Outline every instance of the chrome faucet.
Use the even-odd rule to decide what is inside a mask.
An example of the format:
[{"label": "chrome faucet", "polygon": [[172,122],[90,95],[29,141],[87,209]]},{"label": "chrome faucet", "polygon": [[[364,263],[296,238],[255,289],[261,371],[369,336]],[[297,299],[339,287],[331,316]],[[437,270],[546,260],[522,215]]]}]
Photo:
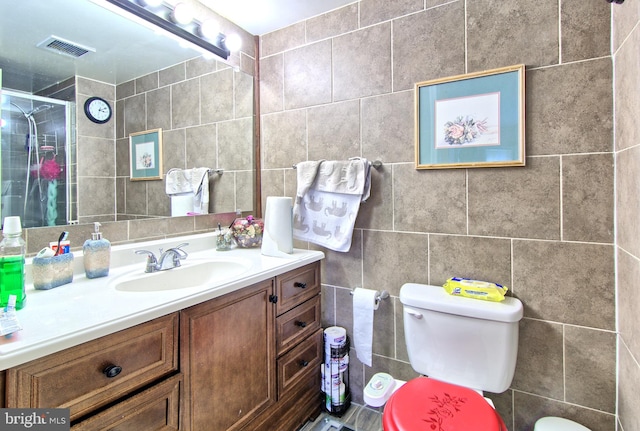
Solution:
[{"label": "chrome faucet", "polygon": [[146,250],[136,250],[135,254],[146,254],[147,256],[145,271],[147,273],[172,269],[181,266],[181,260],[187,259],[188,253],[181,248],[190,245],[187,243],[182,243],[177,246],[170,248],[165,251],[159,249],[160,255],[159,261],[153,252]]}]

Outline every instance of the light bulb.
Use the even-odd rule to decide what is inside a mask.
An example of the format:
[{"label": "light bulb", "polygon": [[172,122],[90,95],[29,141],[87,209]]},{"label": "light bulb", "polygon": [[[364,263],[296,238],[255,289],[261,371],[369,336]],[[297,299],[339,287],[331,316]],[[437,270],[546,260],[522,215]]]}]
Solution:
[{"label": "light bulb", "polygon": [[240,37],[236,34],[231,34],[225,37],[225,44],[228,49],[232,52],[236,52],[239,51],[242,45],[242,41]]},{"label": "light bulb", "polygon": [[143,3],[147,6],[152,7],[156,7],[160,6],[163,2],[163,0],[142,0]]},{"label": "light bulb", "polygon": [[184,25],[188,24],[192,21],[193,17],[193,13],[190,7],[185,3],[178,3],[174,8],[172,15],[173,20],[177,23]]},{"label": "light bulb", "polygon": [[214,40],[218,36],[219,32],[219,27],[216,21],[212,19],[207,19],[201,23],[199,28],[200,34],[204,37],[208,39]]}]

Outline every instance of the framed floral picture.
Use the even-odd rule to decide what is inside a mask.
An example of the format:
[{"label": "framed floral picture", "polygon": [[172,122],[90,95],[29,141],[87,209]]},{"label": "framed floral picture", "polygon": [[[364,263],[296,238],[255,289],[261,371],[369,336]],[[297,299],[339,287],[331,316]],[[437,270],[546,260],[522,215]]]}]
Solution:
[{"label": "framed floral picture", "polygon": [[417,83],[415,87],[416,112],[415,116],[416,150],[416,169],[470,168],[481,167],[525,166],[524,87],[525,65],[513,66]]},{"label": "framed floral picture", "polygon": [[145,180],[162,180],[162,129],[154,129],[141,132],[131,133],[129,137],[130,163],[130,181]]}]

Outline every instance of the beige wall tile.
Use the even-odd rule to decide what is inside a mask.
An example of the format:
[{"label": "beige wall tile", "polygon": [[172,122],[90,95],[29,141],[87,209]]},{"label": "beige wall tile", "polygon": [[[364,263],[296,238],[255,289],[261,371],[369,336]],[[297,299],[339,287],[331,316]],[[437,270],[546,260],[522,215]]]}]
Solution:
[{"label": "beige wall tile", "polygon": [[566,388],[565,393],[566,401],[572,403],[610,413],[615,413],[616,384],[616,333],[594,330],[588,328],[565,325],[565,382]]},{"label": "beige wall tile", "polygon": [[[321,303],[322,319],[321,324],[324,329],[331,326],[335,326],[335,318],[336,320],[335,311],[336,307],[335,296],[335,292],[336,288],[332,286],[328,286],[323,284],[321,294]],[[323,264],[324,267],[324,261]]]},{"label": "beige wall tile", "polygon": [[172,129],[192,126],[200,124],[200,79],[191,79],[171,85],[172,91]]},{"label": "beige wall tile", "polygon": [[[636,28],[620,48],[615,57],[615,71],[614,84],[616,89],[615,100],[616,125],[615,134],[615,144],[617,150],[622,150],[638,144],[640,140],[640,131],[637,126],[637,120],[640,115],[640,99],[634,96],[640,93],[640,83],[638,79],[638,48],[640,44],[640,29]],[[628,10],[627,4],[623,4],[624,10]]]},{"label": "beige wall tile", "polygon": [[[181,63],[159,71],[159,77],[158,79],[160,87],[166,86],[186,79],[186,63]],[[118,98],[122,98],[126,95],[122,95],[118,94]]]},{"label": "beige wall tile", "polygon": [[296,110],[278,113],[263,116],[261,124],[262,134],[262,143],[261,147],[262,157],[262,165],[263,169],[283,168],[289,168],[298,162],[307,160],[307,138],[306,127],[307,121],[306,110]]},{"label": "beige wall tile", "polygon": [[527,130],[526,143],[528,155],[565,154],[587,152],[612,152],[612,130],[613,122],[611,81],[612,77],[612,66],[610,58],[599,59],[530,71],[526,71],[526,88],[537,91],[527,91],[526,100],[526,114]]},{"label": "beige wall tile", "polygon": [[337,160],[360,156],[361,152],[360,137],[360,105],[358,101],[348,101],[308,109],[308,126],[309,160]]},{"label": "beige wall tile", "polygon": [[558,4],[557,0],[514,0],[507,2],[491,0],[480,0],[467,3],[468,72],[472,72],[523,63],[530,67],[557,64],[559,59]]},{"label": "beige wall tile", "polygon": [[535,241],[513,240],[513,292],[523,302],[525,316],[533,318],[610,330],[615,329],[614,251],[612,246],[581,243],[569,243],[549,241]]},{"label": "beige wall tile", "polygon": [[186,128],[186,164],[185,168],[202,167],[208,167],[212,168],[217,167],[217,124],[209,124],[200,126]]},{"label": "beige wall tile", "polygon": [[391,90],[391,27],[389,23],[385,23],[337,37],[333,39],[333,101],[339,101],[387,93]]},{"label": "beige wall tile", "polygon": [[429,238],[429,249],[430,283],[436,285],[442,285],[451,277],[457,276],[499,283],[511,288],[511,241],[507,239],[488,238],[463,236],[437,235],[431,234]]},{"label": "beige wall tile", "polygon": [[[186,168],[186,129],[180,129],[178,130],[163,130],[163,165],[165,172],[173,168],[178,168],[182,169]],[[127,170],[125,175],[129,176],[129,165],[127,165]],[[128,140],[126,144],[127,152],[126,154],[128,158]]]},{"label": "beige wall tile", "polygon": [[290,26],[261,36],[260,53],[260,58],[265,57],[303,45],[305,42],[306,22],[301,22]]},{"label": "beige wall tile", "polygon": [[362,155],[370,160],[380,160],[385,163],[404,162],[410,162],[415,160],[414,138],[414,90],[400,92],[362,99],[361,103],[362,107]]},{"label": "beige wall tile", "polygon": [[527,158],[525,167],[476,169],[469,170],[468,177],[469,233],[473,235],[486,235],[510,237],[552,239],[560,239],[560,174],[559,157],[551,158]]},{"label": "beige wall tile", "polygon": [[464,26],[464,4],[460,0],[440,7],[404,17],[393,21],[393,90],[398,91],[412,89],[415,83],[465,73],[464,32],[460,31]]},{"label": "beige wall tile", "polygon": [[346,253],[334,251],[312,245],[312,249],[319,249],[325,253],[325,258],[323,262],[323,266],[322,279],[324,283],[332,285],[346,287],[351,289],[362,286],[362,232],[359,230],[355,230],[352,237],[352,244],[350,250]]},{"label": "beige wall tile", "polygon": [[150,91],[158,88],[159,84],[159,72],[154,72],[152,73],[135,79],[135,85],[136,93],[142,93]]},{"label": "beige wall tile", "polygon": [[371,190],[369,199],[365,202],[361,203],[359,212],[356,220],[355,227],[365,229],[391,230],[393,227],[393,207],[394,203],[392,197],[392,165],[384,164],[380,169],[371,169]]},{"label": "beige wall tile", "polygon": [[405,336],[404,325],[404,315],[403,306],[398,297],[393,297],[389,299],[393,301],[395,309],[395,325],[396,329],[395,342],[395,358],[408,363],[409,359]]},{"label": "beige wall tile", "polygon": [[115,172],[115,151],[112,139],[85,137],[78,137],[77,153],[78,167],[78,177],[113,177]]},{"label": "beige wall tile", "polygon": [[115,178],[106,178],[86,177],[82,179],[82,186],[78,190],[78,212],[84,216],[114,214],[115,195],[114,193],[115,187]]},{"label": "beige wall tile", "polygon": [[617,170],[616,183],[617,234],[617,245],[637,257],[640,256],[640,223],[638,223],[638,196],[640,196],[640,181],[638,181],[637,173],[640,172],[640,147],[637,146],[630,149],[617,153],[616,170]]},{"label": "beige wall tile", "polygon": [[127,137],[132,133],[140,132],[147,130],[146,121],[146,102],[144,94],[140,94],[127,98],[124,102],[124,113],[125,117],[124,126],[124,132]]},{"label": "beige wall tile", "polygon": [[564,396],[563,377],[563,328],[561,324],[524,318],[520,323],[518,352],[516,370],[512,385],[514,389],[547,397],[561,400]]},{"label": "beige wall tile", "polygon": [[397,17],[419,11],[424,9],[424,0],[397,0],[392,2],[384,0],[364,0],[360,2],[360,19],[362,27],[373,25]]},{"label": "beige wall tile", "polygon": [[612,14],[612,49],[614,52],[618,50],[621,45],[637,24],[638,20],[640,20],[640,5],[636,2],[628,2],[611,8]]},{"label": "beige wall tile", "polygon": [[284,110],[284,54],[279,54],[273,56],[267,57],[260,60],[260,111],[262,115]]},{"label": "beige wall tile", "polygon": [[394,165],[394,228],[401,231],[446,233],[457,234],[466,234],[466,179],[464,170],[416,170],[413,164]]},{"label": "beige wall tile", "polygon": [[330,12],[307,20],[306,25],[306,38],[308,44],[316,41],[346,33],[358,29],[358,18],[359,4],[357,2]]},{"label": "beige wall tile", "polygon": [[625,348],[629,350],[635,358],[640,358],[640,326],[638,321],[640,314],[640,302],[638,299],[638,280],[640,280],[640,261],[623,249],[618,249],[617,253],[618,257],[617,277],[618,295],[620,299],[618,302],[618,330],[621,338],[625,344]]},{"label": "beige wall tile", "polygon": [[364,231],[363,248],[363,287],[369,289],[386,290],[393,296],[399,296],[399,292],[402,285],[409,282],[428,284],[428,236],[421,234],[409,234],[374,231]]},{"label": "beige wall tile", "polygon": [[[233,76],[234,74],[232,69],[226,69],[221,71],[204,75],[200,77],[200,115],[199,122],[190,124],[204,124],[234,119],[234,91]],[[196,111],[190,113],[192,116],[197,117]]]},{"label": "beige wall tile", "polygon": [[326,40],[287,51],[284,55],[284,93],[285,109],[293,109],[331,102],[332,81],[331,70],[332,59],[331,54],[331,40]]},{"label": "beige wall tile", "polygon": [[217,125],[218,159],[218,165],[212,166],[226,170],[252,170],[254,163],[253,153],[254,145],[253,122],[251,117],[223,122]]},{"label": "beige wall tile", "polygon": [[515,414],[514,431],[530,431],[537,420],[546,416],[556,416],[570,419],[587,427],[592,431],[615,431],[615,415],[584,408],[575,405],[540,397],[530,394],[514,391],[514,408]]},{"label": "beige wall tile", "polygon": [[146,111],[147,115],[146,121],[147,125],[147,130],[159,128],[166,130],[171,129],[171,96],[170,87],[164,87],[156,90],[150,91],[146,95],[146,101],[147,107]]},{"label": "beige wall tile", "polygon": [[619,373],[620,373],[618,394],[619,400],[618,412],[619,416],[619,420],[624,430],[629,430],[640,429],[640,411],[638,408],[640,401],[640,392],[637,390],[640,385],[640,369],[638,365],[637,359],[632,356],[625,344],[621,344],[619,351]]},{"label": "beige wall tile", "polygon": [[614,187],[613,170],[614,162],[612,154],[592,154],[586,155],[562,156],[562,187],[563,239],[567,241],[580,241],[612,243],[614,239]]},{"label": "beige wall tile", "polygon": [[602,57],[610,55],[611,27],[609,23],[610,19],[611,9],[596,2],[585,2],[581,0],[563,0],[560,5],[561,17],[561,45],[563,63],[591,58]]}]

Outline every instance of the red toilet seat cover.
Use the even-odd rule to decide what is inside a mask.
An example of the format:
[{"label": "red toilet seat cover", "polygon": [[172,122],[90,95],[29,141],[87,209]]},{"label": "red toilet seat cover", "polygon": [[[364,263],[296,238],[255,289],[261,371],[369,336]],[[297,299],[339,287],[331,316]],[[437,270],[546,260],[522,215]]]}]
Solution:
[{"label": "red toilet seat cover", "polygon": [[383,431],[506,431],[507,429],[499,415],[480,394],[470,389],[424,377],[419,377],[408,382],[396,391],[388,401],[383,412]]}]

